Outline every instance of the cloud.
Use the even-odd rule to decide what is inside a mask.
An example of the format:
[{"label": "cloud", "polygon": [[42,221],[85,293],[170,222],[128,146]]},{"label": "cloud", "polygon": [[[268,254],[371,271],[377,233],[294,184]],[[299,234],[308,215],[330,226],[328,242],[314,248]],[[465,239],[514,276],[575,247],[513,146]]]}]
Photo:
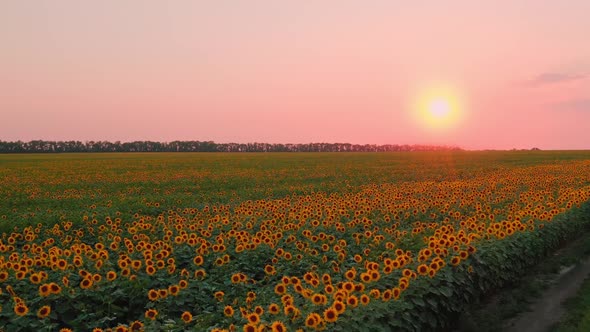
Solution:
[{"label": "cloud", "polygon": [[584,99],[573,99],[562,102],[557,103],[552,105],[553,109],[559,110],[572,111],[589,111],[590,113],[590,98],[586,98]]},{"label": "cloud", "polygon": [[553,72],[545,72],[547,73],[542,73],[534,78],[528,82],[530,85],[537,86],[551,84],[563,83],[573,81],[584,79],[589,76],[586,74],[573,74]]}]

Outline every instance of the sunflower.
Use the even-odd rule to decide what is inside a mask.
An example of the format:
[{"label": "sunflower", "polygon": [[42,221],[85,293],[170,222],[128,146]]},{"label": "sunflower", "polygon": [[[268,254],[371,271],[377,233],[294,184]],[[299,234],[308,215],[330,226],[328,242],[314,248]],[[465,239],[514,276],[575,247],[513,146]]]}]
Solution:
[{"label": "sunflower", "polygon": [[388,274],[392,273],[393,271],[393,267],[390,265],[386,265],[383,269],[383,273]]},{"label": "sunflower", "polygon": [[108,281],[112,281],[116,279],[117,275],[115,271],[108,271],[106,275],[106,277]]},{"label": "sunflower", "polygon": [[372,279],[370,274],[368,273],[361,273],[360,276],[361,281],[367,283],[371,281]]},{"label": "sunflower", "polygon": [[155,320],[158,314],[158,311],[155,309],[148,309],[145,313],[145,317],[151,320]]},{"label": "sunflower", "polygon": [[264,310],[261,306],[257,306],[254,308],[254,312],[260,316],[262,316],[264,312]]},{"label": "sunflower", "polygon": [[131,270],[127,268],[125,268],[121,270],[121,275],[125,277],[126,277],[130,276],[131,272]]},{"label": "sunflower", "polygon": [[295,291],[296,292],[300,294],[302,294],[304,292],[304,288],[303,288],[302,284],[297,284],[293,287]]},{"label": "sunflower", "polygon": [[135,321],[131,323],[130,328],[129,326],[130,331],[142,331],[144,326],[144,324],[140,321]]},{"label": "sunflower", "polygon": [[156,268],[152,265],[148,265],[145,270],[148,275],[150,275],[150,276],[155,274],[156,270]]},{"label": "sunflower", "polygon": [[386,290],[382,293],[382,300],[386,302],[390,300],[392,296],[392,291],[388,289]]},{"label": "sunflower", "polygon": [[353,283],[351,282],[344,282],[342,286],[343,289],[348,293],[350,293],[354,291],[355,287]]},{"label": "sunflower", "polygon": [[198,256],[194,257],[193,262],[196,266],[201,266],[204,262],[204,258],[200,255],[196,255]]},{"label": "sunflower", "polygon": [[128,266],[128,262],[125,260],[119,260],[118,263],[119,268],[122,269],[126,269]]},{"label": "sunflower", "polygon": [[186,311],[182,313],[181,318],[184,322],[185,323],[189,324],[192,320],[192,314],[190,312]]},{"label": "sunflower", "polygon": [[338,301],[342,301],[346,298],[348,294],[347,292],[343,290],[340,290],[335,293],[334,293],[332,297],[336,300]]},{"label": "sunflower", "polygon": [[368,295],[364,294],[362,294],[360,298],[360,302],[362,305],[366,305],[369,304],[370,300],[370,297]]},{"label": "sunflower", "polygon": [[283,322],[278,321],[274,321],[271,325],[271,332],[286,332],[287,330],[287,329]]},{"label": "sunflower", "polygon": [[247,297],[252,300],[256,299],[256,293],[252,291],[250,291],[247,293]]},{"label": "sunflower", "polygon": [[234,310],[232,306],[228,305],[226,305],[224,309],[224,315],[228,317],[232,317],[234,314]]},{"label": "sunflower", "polygon": [[290,304],[292,305],[294,300],[292,296],[287,294],[281,297],[281,301],[284,306],[290,305]]},{"label": "sunflower", "polygon": [[47,305],[45,305],[40,308],[37,313],[37,317],[38,317],[41,319],[46,318],[51,312],[51,307]]},{"label": "sunflower", "polygon": [[287,316],[295,316],[297,313],[298,311],[299,310],[292,305],[290,304],[284,306],[284,314]]},{"label": "sunflower", "polygon": [[14,307],[14,311],[16,315],[21,316],[25,316],[29,311],[28,307],[23,303],[19,303],[15,306]]},{"label": "sunflower", "polygon": [[335,290],[333,286],[329,284],[324,287],[324,291],[328,294],[332,294]]},{"label": "sunflower", "polygon": [[429,270],[429,267],[427,266],[428,265],[422,264],[418,266],[417,271],[420,275],[424,275],[428,274]]},{"label": "sunflower", "polygon": [[280,308],[277,304],[273,303],[269,305],[268,310],[269,313],[274,315],[279,313],[280,312]]},{"label": "sunflower", "polygon": [[243,326],[243,332],[257,332],[257,328],[256,325],[249,323]]},{"label": "sunflower", "polygon": [[321,319],[319,315],[316,313],[310,313],[305,320],[305,326],[307,327],[314,328],[319,324]]},{"label": "sunflower", "polygon": [[435,270],[435,271],[439,269],[439,266],[437,262],[435,261],[434,261],[430,263],[429,266],[431,270]]},{"label": "sunflower", "polygon": [[259,315],[255,313],[252,313],[247,316],[247,318],[248,322],[255,325],[259,323],[260,323],[260,317]]},{"label": "sunflower", "polygon": [[399,287],[395,287],[391,289],[391,294],[392,294],[394,299],[396,300],[400,298],[399,297],[402,291]]},{"label": "sunflower", "polygon": [[356,270],[352,269],[345,271],[345,278],[350,281],[354,280],[356,276]]},{"label": "sunflower", "polygon": [[84,278],[80,283],[80,287],[83,289],[88,289],[93,286],[93,282],[91,278]]},{"label": "sunflower", "polygon": [[398,285],[401,290],[404,290],[408,288],[409,284],[409,283],[408,279],[404,279],[404,277],[399,279]]},{"label": "sunflower", "polygon": [[339,313],[338,312],[334,307],[330,307],[323,312],[323,317],[325,321],[332,323],[337,321]]},{"label": "sunflower", "polygon": [[173,274],[175,272],[176,268],[176,266],[172,264],[173,265],[169,265],[167,269],[168,274]]},{"label": "sunflower", "polygon": [[30,275],[29,279],[31,283],[36,284],[40,283],[41,281],[41,279],[39,275],[35,273],[34,273]]},{"label": "sunflower", "polygon": [[231,276],[231,282],[234,284],[236,284],[240,282],[241,281],[240,274],[238,273],[236,273]]},{"label": "sunflower", "polygon": [[[240,315],[241,313],[242,318],[246,318],[248,314],[247,309],[243,307],[239,307]],[[234,303],[237,304],[237,302]]]},{"label": "sunflower", "polygon": [[168,295],[168,290],[166,289],[158,289],[158,293],[159,297],[163,299],[167,297]]},{"label": "sunflower", "polygon": [[346,309],[346,305],[344,302],[340,301],[334,301],[334,303],[332,305],[337,314],[343,314]]},{"label": "sunflower", "polygon": [[148,299],[151,301],[155,301],[159,299],[159,295],[157,290],[151,289],[148,292]]},{"label": "sunflower", "polygon": [[437,271],[438,270],[432,269],[430,269],[428,273],[429,277],[432,278],[436,275]]},{"label": "sunflower", "polygon": [[[206,273],[204,269],[199,269],[194,272],[194,277],[197,279],[201,279],[205,278],[207,274]],[[232,284],[233,282],[233,275],[232,277]]]},{"label": "sunflower", "polygon": [[114,331],[117,332],[128,332],[129,330],[127,326],[123,325],[120,325],[116,327]]},{"label": "sunflower", "polygon": [[365,285],[361,283],[355,285],[355,290],[356,292],[360,292],[360,293],[364,292],[365,288]]},{"label": "sunflower", "polygon": [[48,284],[44,284],[40,286],[39,287],[39,295],[42,297],[50,296],[51,292],[50,288]]},{"label": "sunflower", "polygon": [[187,281],[183,279],[184,280],[180,280],[178,284],[178,286],[182,289],[186,289],[184,288],[188,287],[188,281]]},{"label": "sunflower", "polygon": [[177,296],[179,294],[180,288],[178,285],[172,285],[168,287],[168,289],[169,293],[173,296]]},{"label": "sunflower", "polygon": [[326,298],[325,295],[319,294],[314,294],[311,298],[313,304],[317,305],[321,305],[325,303],[326,302]]},{"label": "sunflower", "polygon": [[282,283],[286,285],[289,285],[291,281],[291,279],[289,277],[285,276],[284,275],[281,279]]},{"label": "sunflower", "polygon": [[264,269],[266,274],[269,275],[274,275],[276,272],[275,268],[273,267],[275,266],[270,265],[266,265]]},{"label": "sunflower", "polygon": [[57,266],[61,271],[62,269],[62,271],[66,269],[67,265],[67,261],[63,259],[61,259],[57,261]]},{"label": "sunflower", "polygon": [[62,289],[61,288],[58,284],[51,282],[53,283],[48,284],[50,292],[57,295],[61,293]]},{"label": "sunflower", "polygon": [[380,298],[381,297],[381,293],[379,289],[371,289],[369,293],[370,296],[376,299]]},{"label": "sunflower", "polygon": [[461,250],[459,254],[461,259],[463,260],[467,259],[467,258],[469,255],[468,251],[463,250],[462,252]]},{"label": "sunflower", "polygon": [[281,283],[280,283],[275,286],[274,291],[277,295],[283,295],[286,293],[286,289],[287,290],[285,285]]},{"label": "sunflower", "polygon": [[310,282],[313,287],[318,287],[320,283],[320,280],[318,279],[312,279],[314,280],[310,280],[312,281]]}]

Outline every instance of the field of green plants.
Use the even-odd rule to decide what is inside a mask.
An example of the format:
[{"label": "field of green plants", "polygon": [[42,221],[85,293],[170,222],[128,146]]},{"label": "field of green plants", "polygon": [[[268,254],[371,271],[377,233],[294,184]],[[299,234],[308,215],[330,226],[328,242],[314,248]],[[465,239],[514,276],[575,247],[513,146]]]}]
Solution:
[{"label": "field of green plants", "polygon": [[377,153],[126,153],[0,155],[0,330],[7,331],[345,331],[437,330],[448,328],[452,318],[472,302],[519,275],[565,241],[590,227],[590,153],[573,151],[445,152]]}]

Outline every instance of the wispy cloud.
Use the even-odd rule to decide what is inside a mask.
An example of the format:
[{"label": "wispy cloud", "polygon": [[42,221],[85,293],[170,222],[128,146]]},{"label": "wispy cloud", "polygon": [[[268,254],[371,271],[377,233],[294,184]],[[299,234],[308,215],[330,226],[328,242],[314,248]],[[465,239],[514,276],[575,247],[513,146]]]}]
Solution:
[{"label": "wispy cloud", "polygon": [[584,79],[588,77],[588,74],[574,74],[554,72],[545,72],[547,73],[542,73],[532,79],[528,81],[529,85],[536,86],[551,84],[563,83],[573,81]]},{"label": "wispy cloud", "polygon": [[586,111],[590,112],[590,98],[583,98],[581,99],[573,99],[553,104],[552,107],[553,109],[563,111]]}]

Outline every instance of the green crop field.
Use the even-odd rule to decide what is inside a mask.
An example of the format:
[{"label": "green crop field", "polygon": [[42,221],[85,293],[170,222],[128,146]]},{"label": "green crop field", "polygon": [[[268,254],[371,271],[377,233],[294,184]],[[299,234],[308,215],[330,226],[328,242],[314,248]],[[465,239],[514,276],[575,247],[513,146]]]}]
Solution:
[{"label": "green crop field", "polygon": [[590,226],[590,153],[577,151],[539,151],[479,152],[448,151],[444,152],[379,153],[125,153],[0,155],[0,329],[7,331],[31,330],[116,331],[296,331],[350,331],[433,330],[446,328],[450,318],[475,299],[524,271],[561,242]]}]

